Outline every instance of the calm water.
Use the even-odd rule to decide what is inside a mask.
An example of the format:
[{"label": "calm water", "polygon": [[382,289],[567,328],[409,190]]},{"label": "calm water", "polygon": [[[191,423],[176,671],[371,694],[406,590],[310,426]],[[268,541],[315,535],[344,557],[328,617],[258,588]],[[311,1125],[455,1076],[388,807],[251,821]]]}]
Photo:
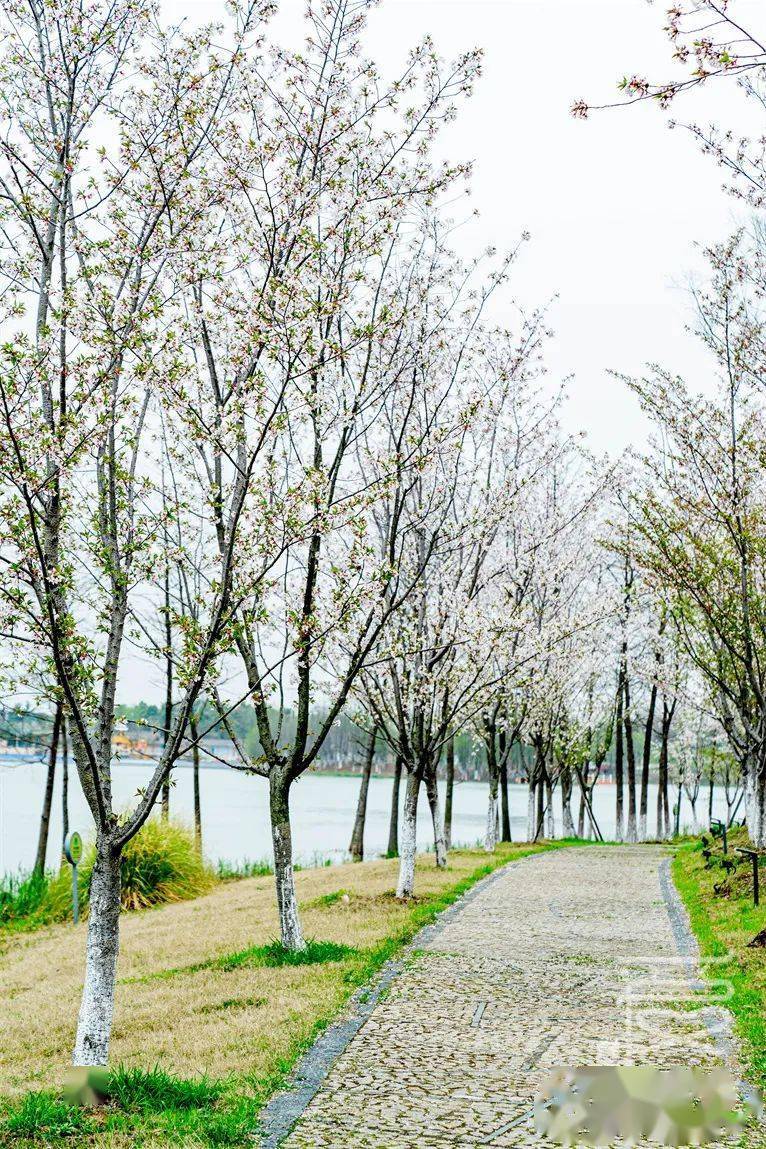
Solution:
[{"label": "calm water", "polygon": [[[271,857],[268,811],[268,793],[266,781],[223,769],[201,770],[204,849],[212,861],[267,860]],[[356,778],[308,775],[295,784],[292,791],[293,827],[296,858],[304,864],[326,860],[340,861],[345,857],[354,820],[359,782]],[[45,778],[45,766],[29,763],[11,765],[0,761],[0,874],[30,868],[34,862]],[[487,784],[468,782],[456,786],[454,806],[453,839],[456,844],[475,845],[483,838],[486,813]],[[370,789],[365,844],[368,857],[386,851],[392,779],[372,778]],[[151,775],[148,766],[122,763],[114,772],[115,805],[127,806]],[[192,770],[180,768],[171,795],[171,814],[191,824],[193,813]],[[76,776],[70,776],[70,826],[91,839],[93,824]],[[615,794],[612,786],[596,787],[594,810],[604,837],[613,837]],[[527,792],[525,786],[512,786],[511,791],[512,834],[517,840],[526,836]],[[48,865],[56,865],[61,837],[61,791],[57,778],[48,853]],[[431,845],[428,808],[423,797],[419,814],[419,843],[423,849]],[[707,790],[702,791],[698,804],[698,816],[707,819]],[[654,825],[656,787],[650,788],[650,830]],[[562,832],[559,794],[554,797],[557,833]],[[682,824],[691,825],[691,809],[685,798],[682,808]],[[723,794],[716,793],[715,814],[722,815],[726,809]],[[576,790],[572,808],[576,819],[579,796]]]}]

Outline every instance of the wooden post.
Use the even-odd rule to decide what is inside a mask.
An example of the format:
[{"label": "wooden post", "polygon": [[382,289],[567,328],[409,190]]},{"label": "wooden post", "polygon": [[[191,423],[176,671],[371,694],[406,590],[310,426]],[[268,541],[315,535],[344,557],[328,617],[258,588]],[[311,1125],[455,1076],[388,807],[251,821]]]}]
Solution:
[{"label": "wooden post", "polygon": [[737,847],[737,851],[743,855],[751,858],[753,869],[753,892],[754,904],[757,908],[760,903],[760,883],[759,874],[760,852],[754,849]]}]

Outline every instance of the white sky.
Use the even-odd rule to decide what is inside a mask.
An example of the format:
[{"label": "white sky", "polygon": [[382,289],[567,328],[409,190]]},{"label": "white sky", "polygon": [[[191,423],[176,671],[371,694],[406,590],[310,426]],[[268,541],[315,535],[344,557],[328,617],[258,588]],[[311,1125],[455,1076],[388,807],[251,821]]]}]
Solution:
[{"label": "white sky", "polygon": [[[528,305],[559,295],[550,315],[556,335],[548,361],[556,377],[574,375],[567,418],[570,429],[585,428],[595,450],[620,450],[646,434],[636,402],[606,372],[639,373],[647,361],[659,361],[703,385],[706,362],[684,329],[692,317],[687,296],[688,277],[703,267],[695,246],[722,239],[737,223],[737,204],[722,192],[723,174],[683,130],[668,130],[668,115],[651,105],[594,114],[585,123],[572,119],[569,108],[576,97],[600,104],[616,99],[619,77],[637,72],[661,79],[670,75],[670,48],[663,32],[666,1],[648,5],[646,0],[383,0],[370,19],[367,47],[386,73],[395,70],[410,46],[428,32],[446,58],[476,45],[485,49],[485,68],[474,97],[445,135],[446,155],[476,162],[471,209],[478,208],[482,218],[466,227],[459,238],[469,252],[491,243],[502,250],[513,245],[521,230],[533,234],[514,282],[514,292]],[[677,102],[673,115],[705,122],[714,117],[735,127],[743,125],[744,98],[730,83]],[[221,0],[164,0],[170,19],[207,20],[222,12]],[[302,26],[304,0],[282,0],[274,31],[291,42]],[[734,0],[737,12],[764,23],[760,0]]]}]

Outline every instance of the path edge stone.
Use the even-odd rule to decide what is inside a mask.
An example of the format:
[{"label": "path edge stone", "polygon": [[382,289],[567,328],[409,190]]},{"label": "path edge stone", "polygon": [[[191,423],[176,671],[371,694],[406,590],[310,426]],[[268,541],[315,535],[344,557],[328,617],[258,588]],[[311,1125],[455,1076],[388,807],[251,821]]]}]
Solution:
[{"label": "path edge stone", "polygon": [[511,870],[544,855],[549,851],[541,851],[509,862],[479,880],[440,913],[433,922],[422,928],[404,948],[400,957],[386,962],[371,980],[357,989],[343,1008],[342,1015],[322,1032],[295,1066],[285,1088],[274,1095],[261,1112],[257,1130],[251,1135],[260,1149],[278,1149],[308,1108],[339,1058],[362,1028],[380,1001],[396,980],[407,968],[416,952],[435,939],[467,905]]}]

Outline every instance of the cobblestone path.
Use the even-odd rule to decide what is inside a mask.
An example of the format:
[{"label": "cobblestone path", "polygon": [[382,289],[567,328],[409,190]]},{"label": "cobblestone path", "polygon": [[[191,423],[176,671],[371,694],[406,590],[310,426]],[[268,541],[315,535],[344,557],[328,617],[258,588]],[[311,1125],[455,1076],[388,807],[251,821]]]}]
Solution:
[{"label": "cobblestone path", "polygon": [[339,1059],[284,1145],[289,1149],[396,1149],[540,1146],[529,1119],[537,1086],[550,1068],[560,1065],[659,1064],[711,1064],[721,1061],[720,1047],[711,1038],[710,1026],[726,1020],[716,1008],[693,1013],[677,1004],[690,995],[689,978],[698,973],[694,957],[679,957],[685,934],[673,905],[665,853],[652,847],[595,847],[546,853],[517,863],[495,876],[425,943]]}]

